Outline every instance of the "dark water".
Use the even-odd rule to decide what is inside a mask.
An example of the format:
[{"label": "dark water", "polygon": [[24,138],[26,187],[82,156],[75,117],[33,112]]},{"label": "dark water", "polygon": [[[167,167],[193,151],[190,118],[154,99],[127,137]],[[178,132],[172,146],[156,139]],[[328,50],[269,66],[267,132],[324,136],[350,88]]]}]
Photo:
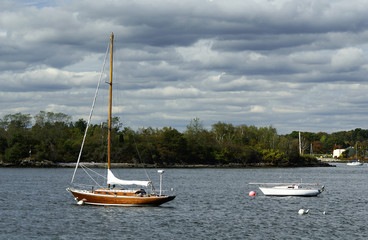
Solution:
[{"label": "dark water", "polygon": [[[344,164],[337,164],[336,168],[261,169],[167,169],[164,175],[164,187],[169,188],[173,187],[177,198],[173,201],[160,207],[105,207],[79,206],[65,189],[69,184],[73,169],[0,169],[0,239],[176,239],[368,239],[368,184],[368,164],[361,167],[349,167]],[[284,198],[264,197],[255,185],[248,185],[249,182],[258,182],[301,181],[306,182],[318,182],[326,186],[327,191],[314,198]],[[116,175],[134,179],[139,174],[144,174],[141,169],[115,169]],[[159,179],[156,170],[148,169],[151,179],[157,183]],[[309,215],[297,215],[300,208],[310,209]],[[248,197],[250,190],[256,190],[257,197]]]}]

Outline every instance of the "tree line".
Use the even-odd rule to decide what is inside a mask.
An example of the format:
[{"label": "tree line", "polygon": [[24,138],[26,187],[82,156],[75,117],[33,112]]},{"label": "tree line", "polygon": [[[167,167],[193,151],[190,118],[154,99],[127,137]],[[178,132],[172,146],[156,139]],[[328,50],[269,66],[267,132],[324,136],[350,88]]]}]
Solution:
[{"label": "tree line", "polygon": [[[341,132],[331,134],[302,132],[302,154],[299,154],[299,139],[296,131],[286,135],[279,135],[273,126],[265,127],[248,126],[244,124],[236,126],[228,123],[219,122],[212,125],[210,130],[204,128],[203,123],[197,118],[192,119],[187,126],[185,131],[181,132],[172,127],[154,128],[150,127],[134,130],[129,127],[122,127],[121,119],[114,117],[112,123],[112,140],[111,161],[115,163],[148,164],[168,166],[173,165],[196,165],[200,164],[213,165],[258,166],[311,166],[319,164],[316,158],[306,154],[313,153],[331,153],[334,148],[350,145],[356,141],[366,144],[368,139],[368,130],[357,129],[349,132]],[[21,164],[23,160],[42,161],[46,160],[56,163],[65,163],[76,162],[87,123],[83,118],[73,122],[71,117],[65,114],[41,111],[33,117],[29,114],[18,113],[5,115],[0,121],[0,163],[16,166]],[[106,162],[107,154],[107,132],[108,124],[105,122],[100,124],[91,124],[87,133],[81,161],[86,162]]]}]

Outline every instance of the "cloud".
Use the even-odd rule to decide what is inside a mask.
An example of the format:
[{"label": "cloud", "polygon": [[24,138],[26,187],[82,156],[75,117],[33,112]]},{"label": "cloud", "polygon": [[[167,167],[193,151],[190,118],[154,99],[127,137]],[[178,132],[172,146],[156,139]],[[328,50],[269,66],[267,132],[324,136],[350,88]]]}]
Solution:
[{"label": "cloud", "polygon": [[[99,1],[95,0],[69,1],[44,1],[34,2],[5,0],[0,3],[0,103],[1,115],[19,112],[36,114],[40,111],[62,112],[71,115],[74,119],[87,118],[108,44],[110,32],[115,32],[114,86],[120,93],[114,94],[114,103],[123,102],[114,107],[124,124],[132,127],[149,126],[157,127],[170,126],[183,131],[192,118],[199,117],[208,128],[218,121],[239,124],[276,127],[281,134],[296,130],[307,131],[334,131],[368,127],[366,122],[367,60],[368,23],[367,4],[363,1],[350,2],[346,0],[296,1],[243,0],[217,1],[200,0],[178,1],[161,0],[155,1]],[[106,102],[106,87],[104,74],[99,98]],[[97,122],[106,119],[101,106],[96,109]]]},{"label": "cloud", "polygon": [[265,111],[265,107],[261,106],[251,106],[251,110],[250,111],[254,113],[263,113]]},{"label": "cloud", "polygon": [[24,72],[16,73],[8,71],[0,76],[0,82],[3,86],[2,90],[6,91],[15,92],[35,92],[33,91],[41,92],[46,91],[50,92],[55,91],[61,91],[83,86],[84,88],[89,87],[95,86],[96,85],[91,83],[91,79],[97,79],[98,73],[88,72],[70,72],[54,68],[42,68],[38,69],[31,69]]},{"label": "cloud", "polygon": [[340,49],[332,56],[331,60],[331,64],[333,68],[337,71],[350,71],[359,70],[359,69],[364,62],[364,53],[362,49],[350,47],[348,48]]}]

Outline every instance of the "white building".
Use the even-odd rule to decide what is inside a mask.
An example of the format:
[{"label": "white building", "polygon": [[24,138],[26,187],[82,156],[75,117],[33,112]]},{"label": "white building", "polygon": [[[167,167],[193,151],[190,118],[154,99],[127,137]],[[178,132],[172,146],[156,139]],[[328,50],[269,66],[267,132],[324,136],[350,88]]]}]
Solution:
[{"label": "white building", "polygon": [[336,149],[334,150],[333,151],[333,158],[339,158],[341,154],[346,150],[344,149]]}]

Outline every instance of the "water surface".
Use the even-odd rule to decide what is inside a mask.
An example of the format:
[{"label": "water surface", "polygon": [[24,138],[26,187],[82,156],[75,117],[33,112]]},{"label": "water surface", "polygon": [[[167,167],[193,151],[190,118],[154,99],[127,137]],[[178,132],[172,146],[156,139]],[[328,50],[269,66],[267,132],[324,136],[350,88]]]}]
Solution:
[{"label": "water surface", "polygon": [[[73,169],[0,169],[0,239],[150,239],[154,238],[167,239],[348,239],[367,239],[368,207],[367,165],[360,167],[349,167],[344,164],[336,164],[336,168],[247,169],[166,169],[164,176],[164,189],[174,188],[176,199],[159,207],[98,207],[77,205],[70,193],[65,190],[71,179]],[[256,186],[247,184],[251,182],[281,182],[288,182],[292,181],[317,182],[326,186],[326,191],[317,197],[308,198],[288,197],[281,198],[263,196]],[[146,177],[143,169],[115,169],[116,176],[133,180],[139,176]],[[148,174],[158,190],[159,177],[155,169],[148,169]],[[297,215],[300,208],[310,209],[309,215]],[[256,191],[257,197],[249,197],[248,193],[252,190]]]}]

